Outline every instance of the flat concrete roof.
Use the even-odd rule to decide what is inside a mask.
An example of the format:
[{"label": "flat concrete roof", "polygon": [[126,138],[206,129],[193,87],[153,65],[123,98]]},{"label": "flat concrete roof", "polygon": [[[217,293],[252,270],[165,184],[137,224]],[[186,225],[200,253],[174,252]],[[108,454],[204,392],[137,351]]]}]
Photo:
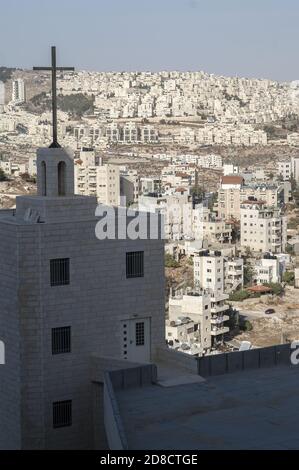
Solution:
[{"label": "flat concrete roof", "polygon": [[299,368],[289,366],[246,371],[209,378],[206,382],[166,387],[155,385],[116,391],[120,412],[130,449],[214,450],[219,449],[299,449],[299,435],[298,431],[299,413],[298,399],[299,389]]}]

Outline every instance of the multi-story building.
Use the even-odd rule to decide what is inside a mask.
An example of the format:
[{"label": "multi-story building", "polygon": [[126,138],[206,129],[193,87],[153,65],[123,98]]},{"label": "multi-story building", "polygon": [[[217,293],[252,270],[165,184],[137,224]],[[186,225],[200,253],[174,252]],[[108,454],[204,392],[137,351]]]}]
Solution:
[{"label": "multi-story building", "polygon": [[239,166],[232,164],[224,164],[223,167],[223,172],[224,176],[235,175],[239,174]]},{"label": "multi-story building", "polygon": [[299,182],[299,157],[291,157],[291,159],[289,160],[278,162],[277,167],[278,174],[282,177],[284,181],[287,181],[293,178],[298,182]]},{"label": "multi-story building", "polygon": [[111,123],[106,126],[106,136],[109,142],[117,143],[120,139],[120,131],[119,126],[115,123]]},{"label": "multi-story building", "polygon": [[244,280],[244,262],[243,258],[234,258],[224,257],[224,289],[225,293],[230,293],[236,290],[243,288]]},{"label": "multi-story building", "polygon": [[88,195],[97,197],[98,202],[107,205],[111,205],[118,206],[120,202],[120,177],[119,168],[117,165],[107,164],[103,164],[101,158],[97,157],[93,149],[83,149],[80,154],[79,158],[75,160],[75,194]]},{"label": "multi-story building", "polygon": [[120,203],[123,205],[129,205],[134,203],[138,203],[140,192],[141,194],[141,187],[140,178],[136,170],[126,170],[121,172],[120,177],[120,193],[122,202]]},{"label": "multi-story building", "polygon": [[228,313],[229,307],[225,302],[229,296],[224,293],[224,281],[225,277],[224,272],[224,259],[220,251],[214,251],[205,250],[200,251],[199,255],[194,257],[194,279],[195,287],[203,289],[210,293],[211,297],[211,321],[212,327],[211,332],[213,339],[211,344],[216,344],[223,341],[224,334],[229,332],[229,328],[225,324],[229,319]]},{"label": "multi-story building", "polygon": [[157,131],[153,126],[147,125],[142,127],[141,128],[141,134],[140,139],[141,137],[141,142],[146,143],[157,143],[158,139],[158,135]]},{"label": "multi-story building", "polygon": [[20,104],[25,102],[26,100],[25,83],[23,79],[18,78],[17,80],[13,80],[12,85],[12,102],[16,104]]},{"label": "multi-story building", "polygon": [[[1,300],[0,321],[1,343],[5,345],[5,364],[0,364],[0,449],[80,449],[105,448],[103,402],[103,374],[95,380],[90,373],[95,362],[102,371],[112,359],[142,363],[152,362],[156,349],[165,345],[164,294],[164,242],[160,239],[111,239],[98,239],[96,229],[102,215],[96,215],[97,201],[96,197],[74,195],[74,162],[71,151],[60,148],[38,150],[37,165],[38,195],[17,197],[15,211],[0,211],[0,278]],[[125,229],[131,220],[124,218]],[[116,213],[110,219],[115,224]],[[111,358],[105,364],[105,357]]]},{"label": "multi-story building", "polygon": [[261,259],[256,262],[255,267],[255,272],[254,277],[257,284],[277,283],[281,282],[283,270],[282,272],[282,266],[279,261],[278,257],[268,254]]},{"label": "multi-story building", "polygon": [[212,243],[230,243],[232,239],[232,225],[217,217],[216,217],[215,213],[210,211],[207,207],[203,207],[202,205],[197,205],[193,211],[193,229],[194,237],[198,239],[205,239]]},{"label": "multi-story building", "polygon": [[[198,289],[193,290],[189,289],[184,292],[177,292],[169,297],[169,322],[166,323],[166,329],[167,333],[166,340],[178,339],[180,346],[189,339],[188,343],[192,352],[192,345],[197,344],[198,348],[197,353],[202,354],[208,352],[212,346],[212,329],[214,325],[212,327],[211,306],[211,293]],[[185,328],[181,328],[183,335],[176,338],[171,327],[176,326],[186,318],[193,323],[190,327],[193,330],[188,333],[193,336],[186,337],[188,332],[184,332]]]},{"label": "multi-story building", "polygon": [[245,201],[252,198],[262,201],[269,206],[281,206],[287,203],[291,200],[291,185],[288,181],[276,184],[262,183],[243,184],[240,188],[232,187],[227,188],[221,187],[218,191],[218,200],[215,206],[219,218],[226,220],[232,218],[240,221],[241,210],[240,212],[241,204]]},{"label": "multi-story building", "polygon": [[282,213],[281,209],[277,207],[270,207],[265,205],[264,202],[255,200],[248,200],[241,204],[241,248],[248,248],[253,251],[267,253],[265,252],[279,253],[284,252],[286,245],[287,238],[286,234],[287,228],[287,223],[286,218]]}]

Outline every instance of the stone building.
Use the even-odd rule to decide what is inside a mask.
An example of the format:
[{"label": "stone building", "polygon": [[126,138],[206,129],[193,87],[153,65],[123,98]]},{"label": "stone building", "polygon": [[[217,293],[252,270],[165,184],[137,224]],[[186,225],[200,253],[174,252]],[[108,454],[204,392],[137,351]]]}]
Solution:
[{"label": "stone building", "polygon": [[[164,242],[160,239],[113,239],[99,240],[95,234],[95,228],[101,217],[95,215],[97,201],[95,197],[74,195],[74,162],[69,150],[58,148],[38,150],[37,163],[38,192],[36,196],[17,196],[15,211],[0,211],[0,287],[1,291],[0,338],[5,346],[5,364],[0,366],[0,449],[84,449],[105,447],[105,434],[98,434],[98,441],[94,440],[94,429],[103,425],[101,384],[92,381],[90,371],[91,356],[98,358],[108,357],[138,362],[150,362],[158,346],[164,345]],[[131,220],[125,217],[125,228]]]}]

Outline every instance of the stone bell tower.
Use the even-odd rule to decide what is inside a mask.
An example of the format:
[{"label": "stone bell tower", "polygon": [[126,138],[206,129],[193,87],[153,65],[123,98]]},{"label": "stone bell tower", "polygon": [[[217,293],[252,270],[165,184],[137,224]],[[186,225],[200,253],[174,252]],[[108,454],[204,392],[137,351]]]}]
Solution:
[{"label": "stone bell tower", "polygon": [[66,148],[40,148],[37,153],[37,191],[39,196],[52,197],[56,197],[65,196],[70,197],[74,195],[74,163],[72,151]]}]

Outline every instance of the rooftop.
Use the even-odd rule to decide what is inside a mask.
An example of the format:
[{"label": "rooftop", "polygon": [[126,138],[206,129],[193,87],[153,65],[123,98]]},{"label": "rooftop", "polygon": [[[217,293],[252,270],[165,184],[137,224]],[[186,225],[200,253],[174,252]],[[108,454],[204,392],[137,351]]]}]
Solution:
[{"label": "rooftop", "polygon": [[242,184],[244,182],[244,178],[241,176],[237,176],[237,175],[235,176],[222,176],[221,181],[222,184]]},{"label": "rooftop", "polygon": [[298,401],[299,373],[295,367],[282,366],[225,375],[210,377],[207,381],[171,386],[149,385],[141,388],[117,389],[117,400],[128,443],[130,449],[173,449],[180,450],[195,449],[199,450],[230,449],[299,449],[298,425],[299,415]]}]

